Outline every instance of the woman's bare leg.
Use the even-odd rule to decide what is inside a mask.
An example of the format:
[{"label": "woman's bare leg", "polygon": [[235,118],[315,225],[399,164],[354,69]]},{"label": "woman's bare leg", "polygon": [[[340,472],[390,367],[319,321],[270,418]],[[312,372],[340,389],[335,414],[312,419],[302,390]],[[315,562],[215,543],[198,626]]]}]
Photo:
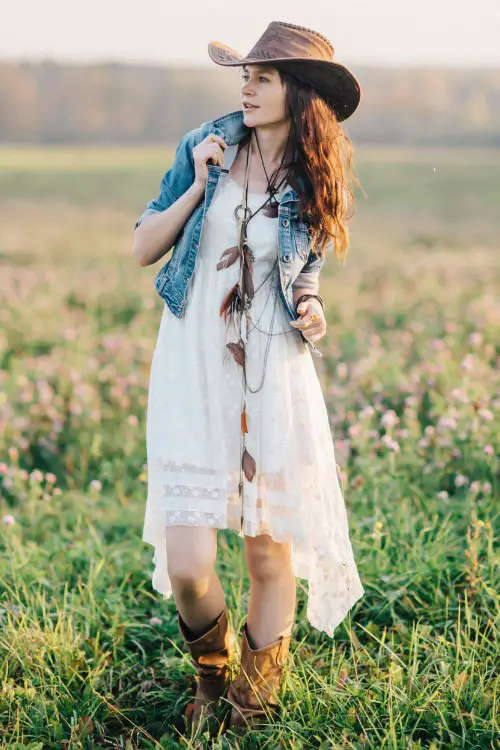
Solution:
[{"label": "woman's bare leg", "polygon": [[270,535],[260,535],[256,537],[244,536],[246,559],[250,577],[250,594],[247,617],[247,626],[251,640],[250,647],[260,648],[269,644],[276,640],[282,635],[290,635],[295,617],[296,595],[296,581],[291,562],[291,544],[275,542]]},{"label": "woman's bare leg", "polygon": [[195,637],[206,631],[208,627],[214,623],[226,605],[224,592],[215,569],[217,550],[217,529],[205,527],[169,526],[166,530],[167,558],[168,572],[177,609],[184,621]]}]

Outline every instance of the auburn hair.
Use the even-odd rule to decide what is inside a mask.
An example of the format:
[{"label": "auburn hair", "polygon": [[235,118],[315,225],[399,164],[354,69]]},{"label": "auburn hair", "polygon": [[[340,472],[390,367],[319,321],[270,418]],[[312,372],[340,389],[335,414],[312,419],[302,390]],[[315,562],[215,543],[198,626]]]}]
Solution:
[{"label": "auburn hair", "polygon": [[353,166],[354,153],[352,143],[339,124],[334,111],[315,89],[296,78],[289,69],[276,65],[282,82],[286,87],[285,103],[287,116],[291,124],[291,141],[292,153],[297,152],[298,160],[289,163],[290,183],[299,195],[299,217],[306,220],[311,229],[311,246],[318,255],[322,256],[326,244],[332,241],[336,256],[343,261],[347,253],[350,242],[347,221],[355,211],[355,199],[351,183],[360,185]]}]

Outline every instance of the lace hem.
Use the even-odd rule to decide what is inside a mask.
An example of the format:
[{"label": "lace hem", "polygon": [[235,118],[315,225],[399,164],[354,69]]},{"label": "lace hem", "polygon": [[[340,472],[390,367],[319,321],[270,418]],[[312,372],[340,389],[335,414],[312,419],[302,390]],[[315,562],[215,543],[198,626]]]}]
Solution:
[{"label": "lace hem", "polygon": [[[308,599],[306,616],[311,626],[333,638],[335,629],[340,624],[357,601],[365,594],[354,561],[339,561],[335,555],[327,556],[319,554],[304,541],[299,539],[292,529],[275,529],[262,523],[253,523],[244,518],[242,531],[240,527],[240,519],[219,517],[208,514],[202,514],[193,521],[188,521],[189,517],[180,514],[174,523],[167,522],[164,526],[175,525],[208,526],[222,530],[227,529],[235,531],[240,537],[247,536],[255,537],[261,534],[269,534],[277,543],[292,543],[292,565],[295,577],[308,581]],[[167,569],[167,551],[164,527],[144,527],[143,540],[155,548],[153,559],[152,587],[167,601],[172,595],[172,588]]]}]

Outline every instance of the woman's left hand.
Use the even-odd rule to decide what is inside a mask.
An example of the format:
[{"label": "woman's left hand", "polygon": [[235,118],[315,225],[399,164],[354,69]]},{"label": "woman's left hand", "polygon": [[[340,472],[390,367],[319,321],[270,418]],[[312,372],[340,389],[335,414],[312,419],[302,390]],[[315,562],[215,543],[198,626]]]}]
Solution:
[{"label": "woman's left hand", "polygon": [[290,324],[301,331],[307,340],[313,343],[325,335],[327,326],[322,306],[320,302],[313,298],[308,299],[308,300],[301,302],[297,308],[297,312],[302,315],[299,319],[290,321]]}]

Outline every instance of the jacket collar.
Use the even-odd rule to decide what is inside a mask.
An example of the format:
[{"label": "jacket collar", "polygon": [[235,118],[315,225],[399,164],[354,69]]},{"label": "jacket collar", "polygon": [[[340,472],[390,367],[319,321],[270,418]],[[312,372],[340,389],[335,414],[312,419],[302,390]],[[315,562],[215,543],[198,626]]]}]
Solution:
[{"label": "jacket collar", "polygon": [[[251,129],[244,124],[242,110],[238,110],[224,115],[212,121],[211,126],[211,131],[223,137],[228,146],[235,145],[239,143]],[[282,197],[281,203],[291,200],[298,200],[298,196],[295,190],[291,186]],[[297,153],[295,150],[295,158],[297,158]]]}]

